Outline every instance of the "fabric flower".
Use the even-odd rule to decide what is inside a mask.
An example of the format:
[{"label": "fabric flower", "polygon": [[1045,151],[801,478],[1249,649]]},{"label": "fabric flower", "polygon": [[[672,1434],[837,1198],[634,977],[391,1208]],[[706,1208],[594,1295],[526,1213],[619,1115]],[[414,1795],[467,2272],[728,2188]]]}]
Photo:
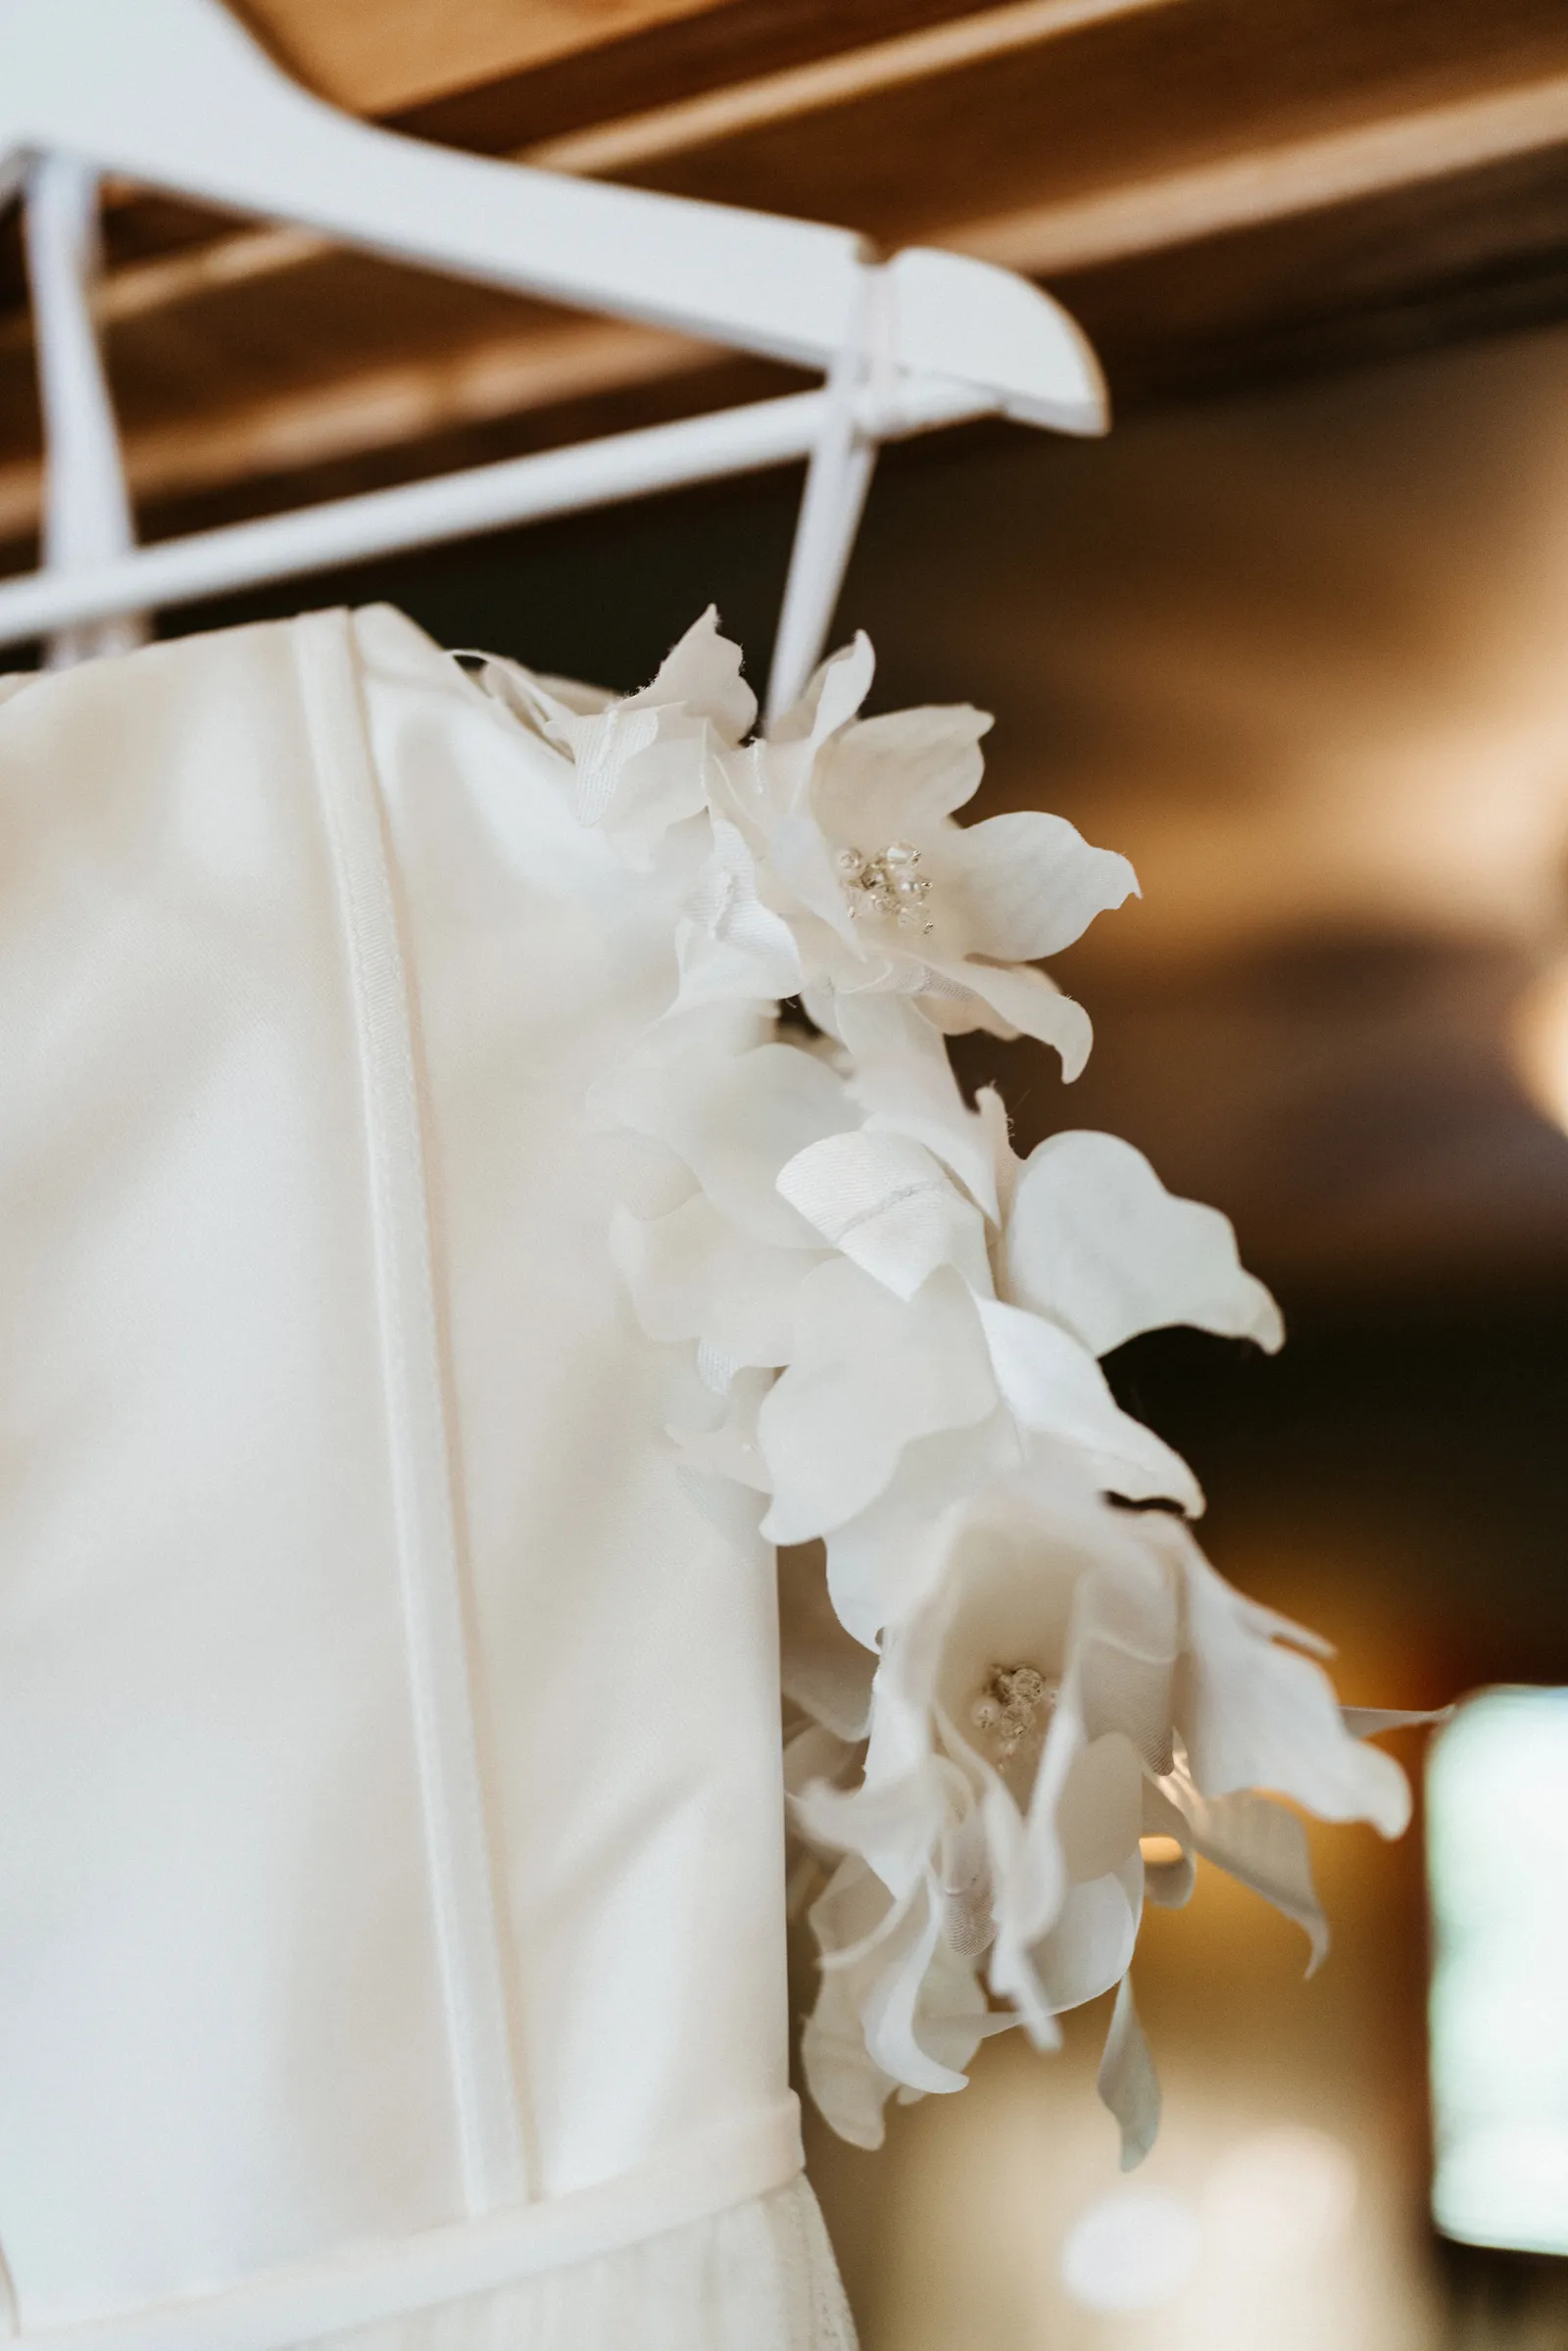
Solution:
[{"label": "fabric flower", "polygon": [[738,820],[765,843],[770,875],[789,897],[803,958],[807,1006],[825,1029],[838,1031],[837,998],[887,991],[914,998],[929,1020],[946,1032],[984,1027],[1005,1037],[1025,1032],[1056,1047],[1070,1078],[1083,1066],[1091,1042],[1087,1016],[1031,964],[1076,941],[1098,913],[1118,906],[1138,886],[1126,858],[1092,847],[1063,818],[1031,811],[1001,815],[962,829],[952,818],[974,796],[984,769],[978,745],[993,721],[969,707],[913,710],[863,720],[856,715],[871,682],[875,661],[862,635],[819,670],[802,702],[751,752],[727,762]]},{"label": "fabric flower", "polygon": [[[774,1494],[766,1531],[786,1543],[826,1535],[833,1596],[849,1629],[870,1643],[901,1605],[913,1533],[944,1503],[1030,1458],[1073,1458],[1103,1488],[1130,1501],[1165,1500],[1197,1513],[1203,1496],[1185,1461],[1117,1404],[1097,1359],[1139,1332],[1183,1322],[1276,1348],[1284,1333],[1269,1293],[1241,1266],[1231,1226],[1217,1211],[1168,1195],[1142,1154],[1113,1137],[1078,1132],[1052,1137],[1019,1165],[999,1113],[990,1117],[989,1216],[926,1143],[893,1130],[883,1116],[812,1143],[779,1171],[778,1191],[848,1263],[820,1265],[801,1281],[790,1362],[760,1407],[759,1437]],[[955,1093],[950,1115],[968,1120]]]},{"label": "fabric flower", "polygon": [[[717,1053],[713,1021],[670,1025],[598,1096],[617,1121],[669,1147],[693,1176],[692,1194],[658,1219],[618,1218],[613,1243],[646,1329],[667,1343],[694,1342],[713,1366],[780,1368],[780,1379],[758,1394],[752,1446],[771,1498],[764,1532],[784,1544],[828,1535],[834,1595],[848,1629],[869,1644],[899,1604],[909,1528],[994,1474],[1054,1450],[1081,1461],[1113,1493],[1200,1509],[1202,1495],[1181,1457],[1116,1403],[1096,1358],[1135,1331],[1182,1319],[1278,1344],[1278,1310],[1240,1263],[1224,1218],[1167,1195],[1139,1153],[1105,1136],[1054,1137],[1020,1169],[995,1116],[985,1139],[988,1215],[926,1143],[862,1110],[852,1082],[799,1047],[749,1041],[761,1032],[749,1019]],[[963,1145],[949,1154],[966,1164],[974,1124],[948,1078],[947,1113]],[[940,1096],[929,1091],[926,1131],[942,1141]]]},{"label": "fabric flower", "polygon": [[674,648],[652,682],[634,695],[611,699],[492,661],[482,680],[513,712],[569,758],[571,802],[580,821],[600,827],[629,862],[647,865],[669,831],[706,811],[710,823],[709,862],[693,893],[682,942],[683,1003],[727,983],[760,997],[801,994],[823,1029],[837,1033],[836,999],[869,991],[912,996],[938,1029],[1034,1035],[1058,1049],[1068,1077],[1081,1070],[1091,1043],[1088,1017],[1032,964],[1077,940],[1097,913],[1119,906],[1138,886],[1125,857],[1089,846],[1064,818],[1024,810],[962,829],[952,816],[972,798],[984,770],[978,745],[992,720],[970,708],[913,710],[861,721],[857,714],[872,680],[875,660],[864,636],[826,663],[765,740],[747,742],[757,704],[740,676],[740,650],[721,636],[711,608]]},{"label": "fabric flower", "polygon": [[564,755],[570,770],[569,794],[578,822],[599,829],[629,864],[646,867],[669,829],[708,810],[712,760],[744,739],[756,719],[757,703],[741,676],[741,651],[718,633],[716,613],[710,607],[672,650],[648,687],[623,698],[536,674],[513,662],[491,658],[480,671],[481,684],[507,709]]},{"label": "fabric flower", "polygon": [[[832,1907],[818,1919],[835,2081],[826,2093],[866,2121],[870,2091],[956,2089],[961,2070],[923,2028],[926,2013],[952,2016],[954,1960],[967,1964],[1037,2041],[1052,2046],[1059,2014],[1126,1982],[1146,1894],[1179,1902],[1192,1889],[1190,1855],[1200,1851],[1266,1893],[1307,1929],[1316,1958],[1326,1938],[1297,1816],[1251,1790],[1271,1787],[1326,1819],[1366,1819],[1391,1837],[1406,1822],[1409,1792],[1396,1765],[1350,1735],[1322,1669],[1298,1645],[1306,1637],[1223,1585],[1177,1519],[1111,1509],[1088,1488],[1035,1468],[950,1510],[923,1546],[920,1600],[885,1638],[873,1687],[863,1783],[858,1789],[808,1787],[795,1800],[806,1833],[868,1870],[881,1891],[858,1896],[865,1931],[846,1947]],[[1158,2108],[1129,1991],[1118,2003],[1102,2087],[1120,2120],[1130,2160],[1147,2150]],[[1176,1837],[1185,1861],[1148,1889],[1140,1838],[1152,1833]],[[850,2091],[846,2000],[860,2019],[864,2056]],[[921,1984],[940,1948],[945,1954],[929,1999]]]},{"label": "fabric flower", "polygon": [[[1260,1891],[1304,1929],[1315,1965],[1327,1942],[1298,1808],[1396,1833],[1409,1807],[1402,1774],[1364,1740],[1395,1718],[1341,1712],[1308,1635],[1230,1589],[1201,1556],[1186,1522],[1203,1503],[1189,1465],[1115,1399],[1101,1361],[1139,1333],[1180,1323],[1276,1348],[1282,1321],[1219,1212],[1169,1194],[1141,1152],[1109,1134],[1057,1132],[1019,1161],[995,1094],[963,1102],[945,1038],[973,1026],[1050,1042],[1072,1077],[1090,1049],[1089,1020],[1037,966],[1137,888],[1130,866],[1054,816],[1023,812],[957,824],[981,778],[982,713],[935,708],[861,719],[873,660],[863,638],[821,666],[798,707],[761,739],[738,654],[707,612],[640,693],[618,699],[489,661],[481,680],[511,717],[552,748],[564,805],[603,839],[669,934],[670,994],[589,1098],[624,1159],[611,1244],[643,1329],[665,1347],[672,1475],[749,1561],[760,1534],[781,1546],[782,1695],[796,1713],[785,1779],[812,1882],[822,1987],[803,2050],[812,2096],[844,2136],[876,2144],[886,2099],[957,2089],[982,2039],[1017,2022],[1049,2047],[1061,2012],[1116,1989],[1099,2083],[1133,2164],[1153,2140],[1159,2096],[1128,1975],[1145,1902],[1184,1903],[1201,1855]],[[803,1004],[816,1034],[780,1022],[782,1000]],[[1158,1836],[1176,1858],[1146,1863],[1142,1839]]]}]

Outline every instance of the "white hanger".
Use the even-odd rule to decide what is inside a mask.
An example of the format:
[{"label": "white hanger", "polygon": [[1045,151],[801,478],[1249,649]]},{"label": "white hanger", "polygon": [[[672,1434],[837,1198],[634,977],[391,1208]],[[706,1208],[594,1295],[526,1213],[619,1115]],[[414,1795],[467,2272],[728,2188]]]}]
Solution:
[{"label": "white hanger", "polygon": [[[435,147],[362,123],[298,88],[214,0],[0,0],[0,196],[27,172],[30,199],[47,219],[51,185],[43,159],[70,158],[77,175],[110,171],[206,204],[303,226],[394,258],[830,371],[829,388],[136,550],[100,526],[96,546],[66,527],[52,487],[46,571],[0,586],[0,644],[579,506],[813,454],[780,643],[799,683],[828,621],[878,439],[987,412],[1078,433],[1104,429],[1104,391],[1091,349],[1066,313],[1024,279],[961,256],[914,247],[875,265],[851,231],[550,173]],[[56,307],[42,367],[52,472],[57,483],[88,446],[95,466],[116,444],[87,316],[85,237],[61,233],[29,229],[34,276]]]},{"label": "white hanger", "polygon": [[847,342],[826,381],[824,420],[813,447],[793,548],[763,713],[770,723],[798,699],[822,652],[870,483],[877,448],[876,417],[861,411],[886,405],[891,388],[893,328],[887,273],[870,268],[861,272],[861,295]]},{"label": "white hanger", "polygon": [[[97,177],[71,156],[54,153],[32,163],[24,178],[24,238],[46,439],[46,489],[41,550],[46,569],[70,572],[120,557],[134,544],[134,528],[113,412],[91,312],[91,295],[100,268]],[[132,648],[152,633],[144,615],[127,613],[57,632],[47,648],[48,666],[57,666]]]}]

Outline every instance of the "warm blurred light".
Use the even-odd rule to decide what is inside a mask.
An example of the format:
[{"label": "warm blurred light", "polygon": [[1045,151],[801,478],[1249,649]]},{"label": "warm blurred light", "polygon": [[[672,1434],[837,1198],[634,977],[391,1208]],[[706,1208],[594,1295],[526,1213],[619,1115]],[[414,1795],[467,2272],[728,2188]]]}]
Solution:
[{"label": "warm blurred light", "polygon": [[1177,1838],[1158,1834],[1144,1836],[1140,1840],[1142,1857],[1147,1866],[1171,1866],[1183,1860],[1183,1847]]},{"label": "warm blurred light", "polygon": [[1512,1056],[1516,1072],[1531,1102],[1551,1121],[1568,1131],[1568,961],[1554,965],[1540,977],[1515,1005],[1512,1017]]},{"label": "warm blurred light", "polygon": [[1287,2264],[1303,2256],[1324,2252],[1344,2234],[1353,2211],[1357,2188],[1356,2166],[1348,2148],[1327,2133],[1304,2127],[1286,2126],[1254,2132],[1230,2147],[1212,2172],[1203,2197],[1205,2231],[1220,2258],[1265,2267]]},{"label": "warm blurred light", "polygon": [[1076,2221],[1062,2244],[1060,2273],[1069,2294],[1083,2307],[1105,2313],[1144,2311],[1171,2299],[1186,2285],[1196,2266],[1200,2249],[1200,2227],[1189,2201],[1171,2190],[1152,2187],[1121,2187],[1096,2200]]},{"label": "warm blurred light", "polygon": [[1568,1944],[1568,1690],[1492,1691],[1467,1703],[1435,1745],[1428,1770],[1428,1848],[1435,1933],[1430,2033],[1437,2155],[1432,2206],[1440,2229],[1463,2241],[1533,2252],[1568,2253],[1568,2005],[1561,1977]]}]

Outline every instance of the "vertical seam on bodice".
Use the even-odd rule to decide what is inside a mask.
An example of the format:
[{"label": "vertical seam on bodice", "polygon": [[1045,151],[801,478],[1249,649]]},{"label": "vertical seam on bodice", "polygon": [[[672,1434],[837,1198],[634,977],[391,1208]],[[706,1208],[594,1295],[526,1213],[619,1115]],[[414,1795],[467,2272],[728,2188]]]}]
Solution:
[{"label": "vertical seam on bodice", "polygon": [[528,2193],[524,2143],[508,2012],[493,1849],[480,1770],[458,1514],[454,1498],[443,1361],[437,1320],[413,1022],[382,805],[357,682],[347,614],[314,614],[294,624],[294,641],[319,796],[342,913],[361,1069],[398,1565],[432,1905],[447,2024],[466,2203],[470,2214],[488,2213]]}]

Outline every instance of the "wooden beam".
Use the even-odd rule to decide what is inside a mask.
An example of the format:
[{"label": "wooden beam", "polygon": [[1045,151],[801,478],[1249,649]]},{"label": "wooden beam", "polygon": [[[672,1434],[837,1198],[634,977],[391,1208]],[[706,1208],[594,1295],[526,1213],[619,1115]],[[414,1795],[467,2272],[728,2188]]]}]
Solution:
[{"label": "wooden beam", "polygon": [[[610,321],[568,320],[557,326],[404,364],[361,370],[326,389],[316,386],[131,430],[123,437],[126,473],[133,500],[152,502],[196,494],[259,476],[286,474],[421,442],[445,433],[701,369],[714,362],[712,347],[655,329]],[[0,463],[0,542],[16,541],[37,529],[43,474],[37,459]]]},{"label": "wooden beam", "polygon": [[962,18],[530,145],[514,159],[557,171],[592,175],[628,171],[643,164],[848,104],[1030,48],[1101,23],[1177,4],[1179,0],[1015,0]]},{"label": "wooden beam", "polygon": [[1548,149],[1568,141],[1568,75],[1557,74],[1454,103],[1396,115],[1051,204],[955,226],[935,241],[1032,275],[1054,276],[1454,175]]},{"label": "wooden beam", "polygon": [[[510,160],[585,176],[619,171],[735,134],[865,99],[902,86],[1035,46],[1101,23],[1174,5],[1180,0],[1010,0],[1004,4],[700,96],[517,149]],[[284,273],[330,253],[331,241],[300,228],[245,229],[118,269],[101,285],[96,305],[101,321],[112,324],[171,309],[220,288]],[[0,322],[0,351],[25,340],[30,331],[24,315]],[[135,191],[112,185],[110,202]]]},{"label": "wooden beam", "polygon": [[[105,279],[95,294],[94,307],[100,322],[107,325],[172,309],[217,290],[286,273],[334,252],[331,241],[308,230],[281,227],[257,230],[240,230],[185,250],[122,267]],[[26,313],[6,321],[0,331],[0,347],[31,336]]]},{"label": "wooden beam", "polygon": [[360,114],[382,114],[413,108],[469,88],[714,11],[724,0],[447,0],[439,8],[420,0],[243,0],[242,12],[284,64],[319,95]]},{"label": "wooden beam", "polygon": [[697,14],[686,14],[615,38],[613,24],[605,24],[587,44],[545,63],[392,113],[393,125],[435,141],[492,154],[512,153],[531,142],[668,105],[985,10],[989,0],[715,0]]}]

